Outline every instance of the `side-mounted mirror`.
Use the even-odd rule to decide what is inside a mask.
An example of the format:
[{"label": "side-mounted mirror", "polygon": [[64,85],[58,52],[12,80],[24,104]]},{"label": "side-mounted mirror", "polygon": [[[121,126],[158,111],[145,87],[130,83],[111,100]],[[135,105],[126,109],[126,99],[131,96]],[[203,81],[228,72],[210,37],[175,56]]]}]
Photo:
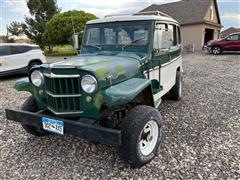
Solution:
[{"label": "side-mounted mirror", "polygon": [[170,48],[172,45],[172,40],[173,42],[172,36],[172,32],[168,30],[169,31],[162,31],[161,47],[161,49],[170,49]]},{"label": "side-mounted mirror", "polygon": [[73,36],[73,43],[74,49],[78,50],[79,49],[79,45],[78,34],[77,33],[73,34],[72,38]]},{"label": "side-mounted mirror", "polygon": [[80,33],[74,33],[72,37],[73,37],[73,44],[75,49],[78,50],[79,50],[79,34],[83,34],[84,32],[85,31],[80,31]]}]

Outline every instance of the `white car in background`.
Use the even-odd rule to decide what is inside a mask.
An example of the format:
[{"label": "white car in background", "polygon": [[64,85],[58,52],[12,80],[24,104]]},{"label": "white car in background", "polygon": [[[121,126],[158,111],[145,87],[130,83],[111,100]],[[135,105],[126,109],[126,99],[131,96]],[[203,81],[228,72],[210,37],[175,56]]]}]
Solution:
[{"label": "white car in background", "polygon": [[43,64],[41,63],[46,63],[46,58],[41,50],[38,45],[27,44],[7,43],[1,43],[0,46],[0,77],[8,75],[17,74],[27,74],[28,72],[33,66]]}]

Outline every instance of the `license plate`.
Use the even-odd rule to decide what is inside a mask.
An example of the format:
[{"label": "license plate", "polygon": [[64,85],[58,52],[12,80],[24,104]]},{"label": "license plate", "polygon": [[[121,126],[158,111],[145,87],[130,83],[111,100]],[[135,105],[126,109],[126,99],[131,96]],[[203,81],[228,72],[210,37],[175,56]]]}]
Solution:
[{"label": "license plate", "polygon": [[43,129],[47,131],[48,131],[62,135],[64,135],[64,122],[57,120],[52,119],[44,117],[43,116],[42,121]]}]

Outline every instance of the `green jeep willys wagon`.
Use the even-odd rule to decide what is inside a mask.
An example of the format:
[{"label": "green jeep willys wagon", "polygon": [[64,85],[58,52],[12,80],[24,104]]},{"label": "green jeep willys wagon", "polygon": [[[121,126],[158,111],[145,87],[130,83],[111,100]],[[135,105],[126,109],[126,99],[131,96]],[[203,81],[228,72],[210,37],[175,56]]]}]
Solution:
[{"label": "green jeep willys wagon", "polygon": [[81,47],[80,56],[51,64],[45,64],[33,67],[29,73],[29,78],[17,81],[15,87],[18,91],[29,91],[32,95],[25,102],[20,110],[6,109],[7,119],[19,122],[28,133],[38,136],[43,136],[53,132],[61,135],[69,134],[92,141],[119,146],[125,159],[134,166],[140,166],[150,161],[156,154],[160,143],[162,122],[162,118],[158,108],[161,102],[161,97],[167,93],[174,100],[180,100],[182,93],[182,63],[180,30],[178,22],[165,14],[158,12],[147,12],[124,16],[117,15],[89,21],[86,26]]}]

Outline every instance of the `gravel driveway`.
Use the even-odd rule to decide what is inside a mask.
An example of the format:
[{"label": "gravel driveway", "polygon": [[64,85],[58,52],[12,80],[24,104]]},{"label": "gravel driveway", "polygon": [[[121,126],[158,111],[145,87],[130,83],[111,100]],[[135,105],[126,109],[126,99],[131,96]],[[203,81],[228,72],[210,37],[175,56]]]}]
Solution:
[{"label": "gravel driveway", "polygon": [[184,80],[183,99],[178,102],[163,100],[160,110],[164,119],[163,137],[158,156],[150,163],[139,169],[132,169],[129,165],[124,163],[119,154],[119,150],[114,147],[100,144],[96,145],[86,141],[70,136],[61,137],[57,136],[50,136],[41,138],[37,138],[27,134],[18,123],[7,121],[4,114],[4,109],[8,107],[19,107],[30,94],[22,92],[17,92],[13,87],[16,79],[21,77],[11,77],[0,80],[0,179],[73,179],[98,178],[102,179],[115,177],[134,178],[158,178],[163,179],[167,178],[190,179],[236,179],[240,178],[240,71],[240,54],[228,54],[216,56],[204,54],[189,54],[184,56]]}]

